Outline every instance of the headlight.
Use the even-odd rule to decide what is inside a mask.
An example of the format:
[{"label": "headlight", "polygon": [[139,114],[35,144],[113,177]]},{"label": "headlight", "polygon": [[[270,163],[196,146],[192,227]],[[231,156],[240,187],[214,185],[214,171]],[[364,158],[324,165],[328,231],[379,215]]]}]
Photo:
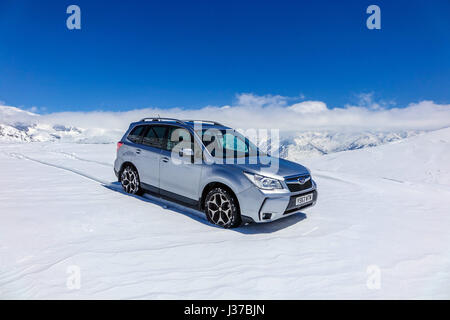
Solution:
[{"label": "headlight", "polygon": [[244,171],[244,175],[259,188],[262,189],[268,190],[279,189],[283,189],[283,188],[279,180],[263,176],[256,174],[252,174]]}]

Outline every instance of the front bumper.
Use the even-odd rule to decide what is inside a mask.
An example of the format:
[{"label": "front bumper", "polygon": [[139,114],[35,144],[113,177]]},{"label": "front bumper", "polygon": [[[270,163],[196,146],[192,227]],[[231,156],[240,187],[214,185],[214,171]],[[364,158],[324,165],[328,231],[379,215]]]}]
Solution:
[{"label": "front bumper", "polygon": [[[238,194],[237,195],[240,207],[241,214],[244,221],[253,221],[259,223],[263,223],[277,220],[299,212],[316,204],[318,196],[317,187],[314,181],[312,184],[312,188],[299,192],[291,192],[287,190],[267,191],[262,190],[256,187],[252,187]],[[300,196],[305,195],[310,193],[314,194],[312,202],[297,206],[295,204],[295,199]]]}]

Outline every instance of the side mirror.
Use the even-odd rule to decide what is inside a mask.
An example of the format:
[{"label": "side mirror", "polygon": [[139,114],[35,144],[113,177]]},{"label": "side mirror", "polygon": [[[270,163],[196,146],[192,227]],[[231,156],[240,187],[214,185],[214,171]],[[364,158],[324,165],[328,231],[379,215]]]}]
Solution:
[{"label": "side mirror", "polygon": [[181,157],[185,156],[183,157],[190,157],[194,155],[192,154],[194,154],[192,149],[190,148],[184,148],[179,151],[179,156]]}]

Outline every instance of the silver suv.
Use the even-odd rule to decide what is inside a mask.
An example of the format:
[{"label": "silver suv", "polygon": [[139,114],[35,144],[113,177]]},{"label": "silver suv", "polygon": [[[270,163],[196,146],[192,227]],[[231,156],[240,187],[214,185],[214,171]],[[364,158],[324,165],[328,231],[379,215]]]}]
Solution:
[{"label": "silver suv", "polygon": [[316,183],[312,180],[310,171],[302,165],[265,154],[248,139],[237,131],[216,122],[197,120],[182,120],[167,118],[146,118],[132,124],[117,145],[117,158],[114,165],[114,170],[125,191],[131,194],[141,194],[145,192],[203,211],[210,222],[225,228],[237,227],[243,223],[273,221],[291,215],[315,204],[317,200]]}]

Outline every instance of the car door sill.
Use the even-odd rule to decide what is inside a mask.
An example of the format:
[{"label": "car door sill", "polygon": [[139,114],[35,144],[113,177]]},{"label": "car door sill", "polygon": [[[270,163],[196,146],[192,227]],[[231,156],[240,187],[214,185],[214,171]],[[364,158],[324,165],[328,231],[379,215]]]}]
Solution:
[{"label": "car door sill", "polygon": [[148,184],[142,183],[141,182],[141,187],[143,191],[157,197],[177,203],[185,206],[199,210],[200,210],[200,202],[184,196],[165,190]]}]

